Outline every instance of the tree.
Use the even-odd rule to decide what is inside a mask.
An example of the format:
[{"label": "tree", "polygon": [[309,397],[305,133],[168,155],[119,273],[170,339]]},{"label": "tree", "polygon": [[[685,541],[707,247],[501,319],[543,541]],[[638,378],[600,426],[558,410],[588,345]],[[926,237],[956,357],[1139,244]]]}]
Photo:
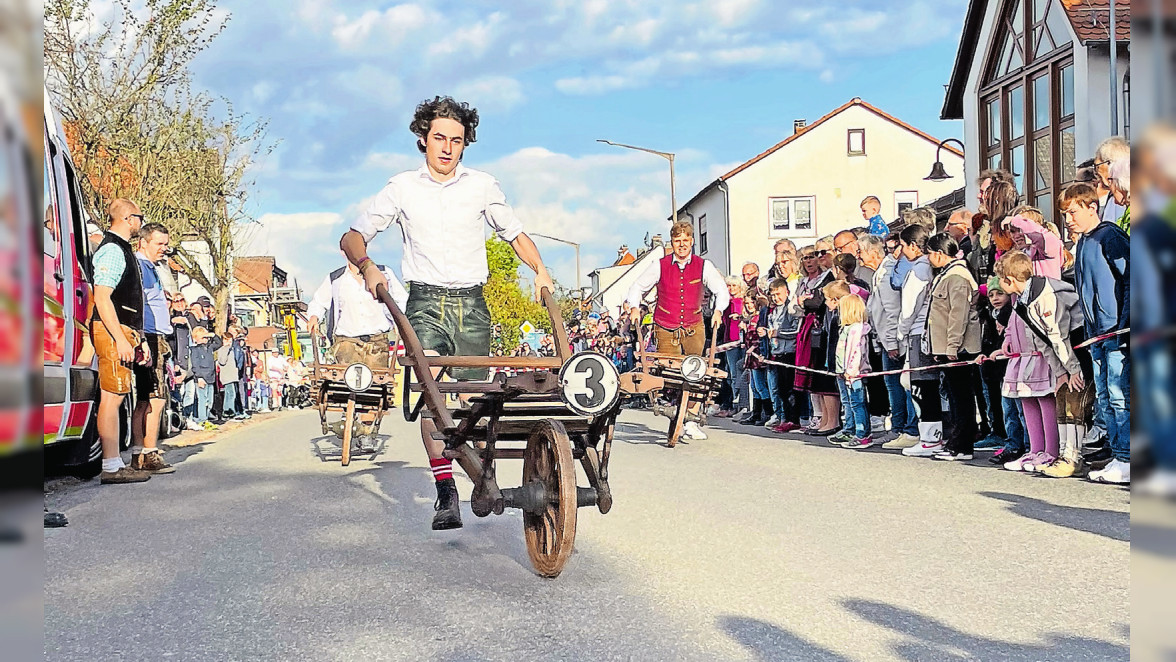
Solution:
[{"label": "tree", "polygon": [[109,17],[98,20],[91,0],[46,0],[44,41],[46,84],[66,125],[71,152],[79,169],[89,217],[100,224],[105,223],[105,209],[114,198],[125,197],[139,204],[147,218],[167,225],[177,249],[175,259],[186,274],[212,294],[218,311],[218,330],[222,330],[232,277],[232,259],[240,231],[250,219],[244,207],[251,181],[246,180],[250,165],[273,146],[264,144],[265,125],[234,114],[231,105],[191,90],[190,62],[226,27],[228,14],[216,10],[214,0],[115,0]]},{"label": "tree", "polygon": [[536,302],[531,294],[523,290],[519,282],[519,269],[521,263],[510,244],[491,236],[486,242],[486,248],[489,274],[484,293],[491,316],[492,323],[501,325],[503,345],[508,351],[518,345],[521,336],[520,327],[526,320],[546,331],[551,332],[550,318],[544,306]]}]

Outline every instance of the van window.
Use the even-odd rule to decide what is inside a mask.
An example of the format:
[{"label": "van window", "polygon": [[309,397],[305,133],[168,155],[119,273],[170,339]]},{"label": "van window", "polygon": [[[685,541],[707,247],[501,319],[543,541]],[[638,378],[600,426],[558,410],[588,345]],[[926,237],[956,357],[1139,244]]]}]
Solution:
[{"label": "van window", "polygon": [[64,163],[69,195],[71,223],[74,240],[74,252],[79,266],[88,281],[92,280],[91,253],[91,247],[81,206],[82,202],[82,196],[73,166],[67,159]]},{"label": "van window", "polygon": [[42,210],[44,231],[43,236],[43,244],[45,257],[56,259],[58,251],[58,239],[59,229],[56,206],[56,199],[54,195],[50,173],[51,161],[47,158],[45,162],[44,177],[44,186],[46,207]]}]

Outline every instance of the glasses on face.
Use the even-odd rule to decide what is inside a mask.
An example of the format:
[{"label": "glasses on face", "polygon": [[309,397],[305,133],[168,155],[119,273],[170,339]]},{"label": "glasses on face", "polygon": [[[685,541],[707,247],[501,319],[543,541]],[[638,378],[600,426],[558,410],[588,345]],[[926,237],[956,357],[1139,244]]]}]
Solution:
[{"label": "glasses on face", "polygon": [[815,256],[819,257],[823,257],[828,255],[830,251],[826,249],[816,250]]},{"label": "glasses on face", "polygon": [[131,214],[127,216],[127,219],[137,219],[141,224],[145,220],[145,216],[141,214]]},{"label": "glasses on face", "polygon": [[817,258],[816,254],[811,253],[801,256],[802,261],[803,260],[811,260]]}]

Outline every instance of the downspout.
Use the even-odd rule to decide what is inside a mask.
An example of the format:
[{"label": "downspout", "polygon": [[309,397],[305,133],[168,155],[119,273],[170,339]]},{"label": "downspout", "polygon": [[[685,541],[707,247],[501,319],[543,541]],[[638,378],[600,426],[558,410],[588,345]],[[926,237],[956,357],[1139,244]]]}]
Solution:
[{"label": "downspout", "polygon": [[1118,106],[1117,61],[1116,20],[1116,0],[1109,0],[1109,28],[1110,68],[1110,108],[1111,136],[1119,135]]},{"label": "downspout", "polygon": [[732,264],[732,259],[731,246],[732,242],[731,237],[731,223],[728,185],[725,179],[718,179],[718,188],[722,193],[724,201],[725,238],[728,273]]}]

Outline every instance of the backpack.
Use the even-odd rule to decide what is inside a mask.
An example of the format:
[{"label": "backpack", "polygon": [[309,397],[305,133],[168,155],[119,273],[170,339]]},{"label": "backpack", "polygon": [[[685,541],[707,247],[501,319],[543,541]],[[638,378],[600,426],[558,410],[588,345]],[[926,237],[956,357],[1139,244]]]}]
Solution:
[{"label": "backpack", "polygon": [[1047,282],[1052,286],[1057,303],[1055,315],[1059,329],[1070,341],[1072,346],[1079,344],[1084,340],[1084,328],[1085,318],[1078,294],[1074,286],[1060,280],[1039,276],[1032,276],[1026,286],[1026,296],[1016,305],[1015,310],[1032,332],[1047,345],[1050,344],[1047,334],[1028,317],[1024,299],[1035,300],[1043,290]]}]

